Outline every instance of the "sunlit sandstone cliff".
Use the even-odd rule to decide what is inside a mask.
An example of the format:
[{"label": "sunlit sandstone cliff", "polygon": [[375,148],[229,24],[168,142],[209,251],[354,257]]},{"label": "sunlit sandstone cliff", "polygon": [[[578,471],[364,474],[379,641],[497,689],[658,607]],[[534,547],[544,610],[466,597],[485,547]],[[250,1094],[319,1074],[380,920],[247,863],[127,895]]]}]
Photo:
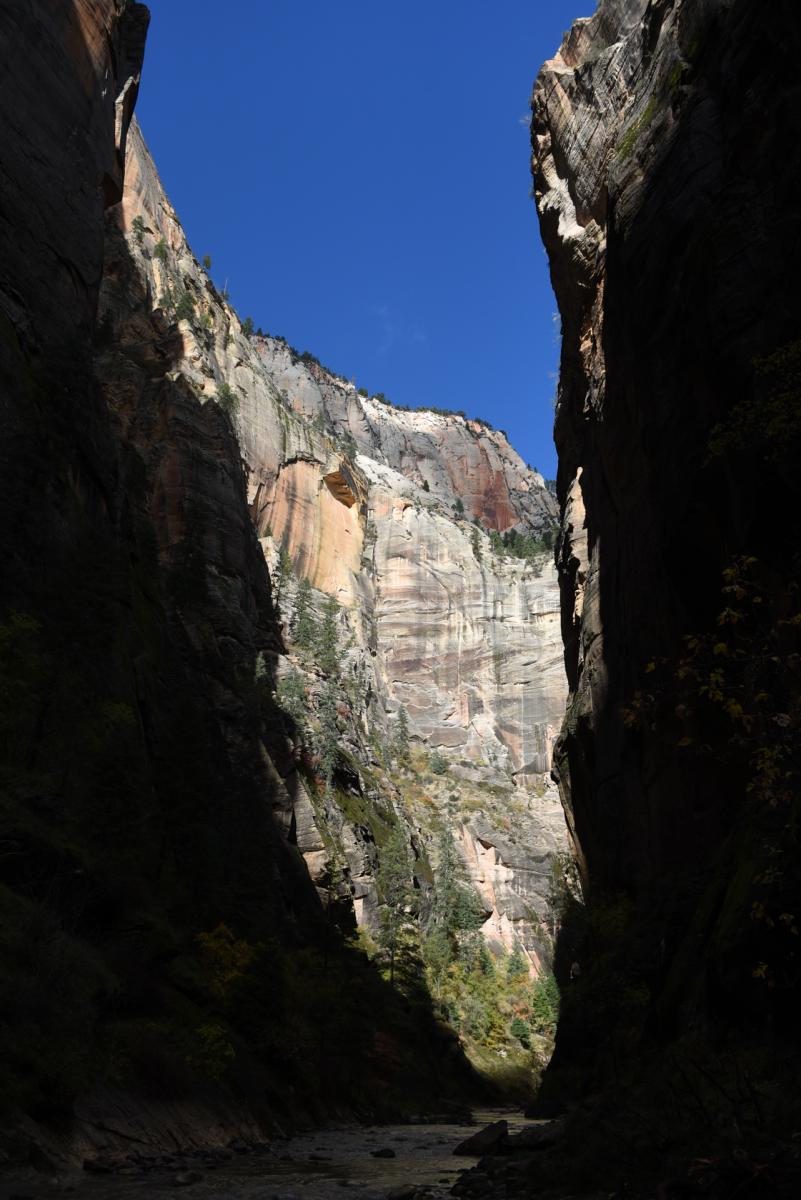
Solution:
[{"label": "sunlit sandstone cliff", "polygon": [[[2,830],[0,1068],[3,1154],[20,1163],[91,1156],[111,1148],[221,1143],[236,1133],[258,1138],[277,1121],[317,1118],[335,1111],[392,1112],[475,1085],[457,1048],[423,1001],[411,1017],[363,955],[354,952],[321,904],[296,835],[309,811],[280,714],[268,688],[282,644],[265,558],[254,531],[241,453],[231,422],[217,404],[202,404],[185,360],[209,370],[192,338],[163,312],[118,230],[129,121],[141,68],[148,9],[129,0],[83,0],[57,5],[34,0],[3,17],[0,206],[0,373],[3,397],[0,548],[0,786]],[[334,454],[297,419],[264,412],[275,432],[261,431],[265,457],[281,463],[283,425],[299,453]],[[231,340],[220,343],[232,376],[241,337],[234,317]],[[325,1039],[314,1054],[298,1051],[323,1030]]]},{"label": "sunlit sandstone cliff", "polygon": [[[354,385],[303,359],[278,339],[248,335],[192,254],[136,125],[129,137],[125,198],[118,217],[124,237],[109,255],[101,311],[122,344],[138,345],[154,322],[168,322],[167,307],[183,294],[192,298],[187,318],[177,321],[175,370],[202,402],[214,405],[223,384],[231,387],[252,518],[273,571],[279,545],[289,552],[296,572],[345,607],[354,640],[351,668],[370,696],[362,715],[353,714],[354,753],[368,763],[370,737],[391,735],[400,705],[406,708],[413,738],[425,749],[442,751],[451,760],[456,789],[501,788],[499,797],[486,792],[481,817],[464,823],[465,857],[485,904],[487,936],[511,949],[518,940],[526,946],[535,969],[541,961],[552,855],[565,847],[561,813],[548,779],[552,743],[562,717],[564,691],[555,572],[547,551],[533,563],[494,552],[486,531],[513,528],[538,535],[550,529],[556,505],[541,476],[525,467],[502,433],[455,415],[402,411],[358,393]],[[358,828],[347,834],[359,917],[375,921],[374,857]],[[305,850],[317,878],[325,874],[326,860],[314,821],[304,820]],[[504,831],[507,798],[524,807],[515,850]],[[307,811],[304,787],[298,780],[296,796]],[[479,526],[467,518],[480,512]]]},{"label": "sunlit sandstone cliff", "polygon": [[[561,941],[563,981],[572,962],[581,968],[569,989],[549,1086],[565,1099],[620,1080],[668,1041],[674,1048],[649,1072],[652,1105],[699,1102],[754,1130],[764,1119],[786,1129],[793,1101],[774,1081],[792,1039],[798,991],[797,874],[798,716],[797,636],[798,530],[774,519],[797,504],[799,312],[799,23],[791,8],[736,1],[602,0],[594,17],[577,21],[537,79],[532,100],[532,165],[538,212],[562,319],[563,343],[556,425],[562,531],[558,557],[570,698],[555,763],[565,809],[583,866],[589,906]],[[763,1080],[738,1109],[729,1085],[744,1069]],[[691,1127],[679,1105],[670,1128]],[[658,1150],[643,1134],[640,1157]],[[772,764],[782,762],[780,787]]]},{"label": "sunlit sandstone cliff", "polygon": [[[59,7],[35,0],[3,23],[3,172],[0,176],[4,507],[0,617],[3,855],[3,1103],[34,1120],[2,1140],[24,1156],[53,1116],[51,1153],[94,1154],[118,1131],[150,1142],[209,1141],[342,1110],[389,1114],[476,1087],[458,1048],[421,992],[412,1011],[348,940],[355,920],[376,928],[381,837],[397,828],[408,844],[422,913],[430,902],[434,837],[447,819],[474,882],[488,940],[508,948],[523,943],[533,972],[549,959],[551,860],[564,844],[563,821],[547,776],[562,697],[555,576],[547,551],[527,562],[504,554],[497,532],[546,533],[555,508],[542,478],[520,461],[502,434],[457,416],[398,412],[293,353],[280,340],[252,338],[194,258],[131,117],[139,81],[148,10],[129,0],[81,0]],[[276,700],[276,684],[301,667],[309,720],[317,723],[325,673],[297,655],[288,632],[303,578],[340,604],[342,694],[336,698],[338,775],[331,799],[313,784],[318,763]],[[416,773],[395,779],[381,746],[395,735],[401,704],[408,710]],[[291,559],[293,580],[275,592],[282,550]],[[445,772],[425,775],[434,750],[445,754]]]}]

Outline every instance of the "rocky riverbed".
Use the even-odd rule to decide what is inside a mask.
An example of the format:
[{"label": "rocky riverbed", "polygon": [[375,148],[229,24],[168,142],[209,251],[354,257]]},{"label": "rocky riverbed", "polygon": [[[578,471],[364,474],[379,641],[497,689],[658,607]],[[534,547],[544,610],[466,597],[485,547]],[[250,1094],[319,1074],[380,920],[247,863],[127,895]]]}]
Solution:
[{"label": "rocky riverbed", "polygon": [[489,1124],[505,1119],[512,1137],[537,1124],[516,1112],[476,1111],[474,1123],[370,1126],[320,1130],[253,1147],[234,1141],[228,1149],[148,1156],[131,1154],[124,1164],[107,1164],[101,1159],[88,1163],[84,1169],[28,1172],[7,1178],[0,1187],[0,1200],[51,1200],[63,1196],[76,1200],[156,1200],[184,1190],[195,1200],[322,1200],[352,1192],[365,1200],[420,1200],[448,1195],[463,1177],[469,1194],[489,1194],[480,1173],[473,1172],[479,1155],[454,1154],[455,1148]]}]

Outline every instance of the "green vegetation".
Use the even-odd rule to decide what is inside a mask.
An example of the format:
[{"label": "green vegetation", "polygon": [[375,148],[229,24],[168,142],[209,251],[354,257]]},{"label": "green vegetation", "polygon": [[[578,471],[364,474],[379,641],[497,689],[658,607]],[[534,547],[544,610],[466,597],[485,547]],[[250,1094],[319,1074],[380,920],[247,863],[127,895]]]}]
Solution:
[{"label": "green vegetation", "polygon": [[317,662],[321,670],[328,675],[335,675],[339,668],[340,656],[339,633],[340,608],[334,596],[328,596],[323,605],[321,622],[313,638],[313,647],[316,653]]},{"label": "green vegetation", "polygon": [[655,97],[651,97],[642,113],[628,128],[622,136],[616,149],[617,156],[623,161],[629,158],[639,137],[650,125],[658,109],[658,105]]},{"label": "green vegetation", "polygon": [[175,304],[174,311],[174,316],[176,320],[183,320],[192,321],[195,315],[195,303],[193,297],[187,290],[183,290],[180,294]]},{"label": "green vegetation", "polygon": [[474,525],[471,529],[470,535],[472,552],[477,562],[481,564],[483,559],[480,534],[478,528]]},{"label": "green vegetation", "polygon": [[444,828],[440,834],[437,844],[437,866],[428,932],[444,934],[451,948],[450,960],[457,956],[460,945],[460,936],[474,932],[480,926],[482,918],[474,890],[467,882],[465,870],[450,829]]},{"label": "green vegetation", "polygon": [[336,678],[329,678],[325,682],[318,714],[319,724],[319,733],[317,739],[320,770],[325,784],[326,793],[330,793],[334,774],[339,761],[339,745],[341,736],[337,713],[338,687]]},{"label": "green vegetation", "polygon": [[294,670],[280,680],[277,691],[277,699],[279,707],[291,717],[300,733],[304,732],[307,722],[308,701],[304,676],[298,670]]},{"label": "green vegetation", "polygon": [[405,942],[405,935],[410,934],[414,927],[414,896],[410,853],[404,830],[398,824],[382,847],[376,879],[382,903],[378,941],[389,957],[389,978],[391,985],[395,979],[396,959]]},{"label": "green vegetation", "polygon": [[[788,1003],[799,985],[796,964],[801,915],[798,899],[797,840],[801,780],[801,584],[791,581],[777,604],[772,596],[773,574],[753,556],[739,556],[723,571],[722,607],[711,630],[685,635],[678,658],[658,658],[644,665],[642,684],[622,711],[624,726],[646,738],[653,729],[672,741],[683,760],[711,777],[717,773],[731,781],[732,804],[738,806],[741,847],[737,875],[726,881],[727,910],[724,915],[727,962],[733,985],[757,994],[765,1010]],[[721,880],[712,880],[711,890],[721,887]]]},{"label": "green vegetation", "polygon": [[312,589],[309,579],[304,577],[299,584],[293,613],[290,624],[290,632],[294,641],[303,649],[311,651],[314,647],[318,633],[317,624],[312,601]]},{"label": "green vegetation", "polygon": [[408,714],[405,707],[400,705],[393,744],[394,754],[400,765],[408,765],[410,758],[410,748]]},{"label": "green vegetation", "polygon": [[143,218],[138,215],[131,221],[131,229],[135,237],[137,244],[141,247],[143,244],[145,231],[146,229]]},{"label": "green vegetation", "polygon": [[529,1025],[519,1015],[515,1015],[511,1022],[509,1029],[511,1036],[517,1039],[525,1049],[530,1049],[531,1043],[531,1031]]},{"label": "green vegetation", "polygon": [[449,829],[442,829],[437,842],[432,903],[422,930],[421,945],[427,980],[440,1015],[458,1032],[469,1056],[480,1073],[522,1099],[530,1094],[537,1074],[550,1056],[558,995],[554,978],[543,974],[531,983],[528,963],[518,946],[509,955],[498,949],[492,953],[479,931],[483,918],[475,891],[468,881],[462,860]]},{"label": "green vegetation", "polygon": [[711,458],[742,451],[760,454],[774,463],[794,456],[801,438],[801,339],[786,344],[769,356],[755,359],[753,364],[758,385],[752,394],[735,405],[725,420],[714,427],[709,437],[709,449]]},{"label": "green vegetation", "polygon": [[212,266],[212,259],[210,255],[206,254],[202,260],[202,264],[204,268],[207,272],[211,270]]},{"label": "green vegetation", "polygon": [[273,590],[280,604],[288,583],[294,579],[293,562],[286,547],[282,542],[279,548],[278,561],[272,577]]},{"label": "green vegetation", "polygon": [[162,236],[156,243],[154,249],[154,256],[164,265],[168,260],[168,248],[165,240]]},{"label": "green vegetation", "polygon": [[551,973],[543,973],[537,977],[531,991],[530,1012],[530,1024],[535,1032],[548,1036],[554,1036],[559,1012],[560,995],[558,986],[554,977]]},{"label": "green vegetation", "polygon": [[448,768],[448,761],[439,751],[435,750],[430,755],[428,761],[429,768],[434,775],[442,775],[446,773]]},{"label": "green vegetation", "polygon": [[241,325],[242,334],[247,338],[251,338],[254,333],[254,323],[252,317],[248,316],[244,319]]},{"label": "green vegetation", "polygon": [[491,545],[495,554],[500,556],[507,555],[531,561],[553,549],[555,529],[546,530],[542,535],[538,537],[532,534],[523,534],[512,528],[501,535],[495,531],[490,532]]},{"label": "green vegetation", "polygon": [[463,501],[461,497],[457,497],[453,504],[453,510],[457,518],[464,516],[465,510]]},{"label": "green vegetation", "polygon": [[354,437],[348,430],[340,435],[339,441],[343,451],[352,461],[358,453],[358,446]]}]

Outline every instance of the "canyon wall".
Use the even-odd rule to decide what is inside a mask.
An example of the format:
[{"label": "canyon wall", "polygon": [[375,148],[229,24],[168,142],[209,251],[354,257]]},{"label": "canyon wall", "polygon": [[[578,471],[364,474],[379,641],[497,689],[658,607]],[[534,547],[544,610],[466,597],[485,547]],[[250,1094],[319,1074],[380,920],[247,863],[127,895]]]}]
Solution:
[{"label": "canyon wall", "polygon": [[[556,1101],[640,1077],[651,1054],[651,1099],[678,1128],[697,1102],[752,1128],[766,1116],[784,1129],[794,1101],[775,1092],[792,1039],[797,991],[798,618],[799,542],[796,522],[779,517],[796,509],[799,387],[798,199],[801,182],[798,20],[790,4],[756,5],[743,0],[601,2],[594,16],[577,21],[538,77],[532,99],[532,166],[540,225],[562,318],[563,343],[556,423],[562,528],[558,551],[564,646],[570,694],[554,767],[584,878],[586,906],[568,919],[559,948],[565,1007],[545,1093]],[[736,1102],[730,1082],[743,1072],[762,1081],[752,1095]]]},{"label": "canyon wall", "polygon": [[[534,538],[552,531],[556,505],[541,475],[525,466],[502,432],[452,413],[398,410],[380,398],[371,398],[279,339],[252,334],[218,292],[190,249],[137,126],[129,138],[125,196],[112,231],[101,312],[121,347],[143,342],[147,323],[173,320],[182,297],[185,313],[173,326],[178,351],[172,365],[203,405],[230,394],[253,522],[272,572],[278,569],[279,547],[290,557],[295,578],[308,578],[318,596],[331,595],[343,609],[352,644],[346,656],[348,674],[364,694],[347,712],[355,761],[376,766],[374,743],[391,741],[401,705],[407,712],[412,743],[421,751],[442,753],[449,763],[448,780],[430,779],[434,822],[452,796],[464,802],[451,816],[465,841],[465,860],[485,906],[487,938],[509,950],[519,941],[536,970],[546,955],[552,856],[566,848],[560,806],[549,778],[552,745],[564,707],[556,573],[546,547],[532,559],[515,558],[488,535],[513,529]],[[362,813],[357,824],[344,822],[359,919],[376,926],[375,847],[365,846]],[[324,877],[327,860],[312,820],[308,850],[318,881]],[[509,802],[521,810],[522,826],[509,841]],[[406,813],[391,774],[381,784]],[[416,821],[410,827],[425,846],[432,834]],[[298,663],[294,658],[278,666],[279,675]],[[288,603],[281,630],[288,637]]]},{"label": "canyon wall", "polygon": [[[3,405],[0,558],[0,715],[2,822],[2,1147],[8,1161],[35,1162],[130,1148],[131,1137],[153,1148],[224,1142],[234,1134],[257,1136],[285,1121],[319,1119],[335,1110],[387,1112],[447,1099],[459,1086],[476,1087],[452,1036],[437,1024],[424,996],[411,1015],[347,938],[349,914],[324,910],[295,833],[304,800],[286,724],[270,689],[282,644],[265,558],[253,527],[241,451],[229,416],[217,404],[203,404],[182,365],[193,344],[153,299],[118,227],[132,115],[149,15],[145,6],[120,0],[77,0],[59,6],[35,0],[3,20],[3,170],[0,176],[0,371]],[[289,422],[301,457],[312,435]]]},{"label": "canyon wall", "polygon": [[[3,24],[3,172],[0,176],[0,365],[3,399],[0,633],[2,772],[3,1033],[4,1148],[20,1162],[45,1142],[48,1156],[97,1154],[136,1136],[153,1146],[214,1143],[336,1113],[391,1115],[477,1093],[477,1081],[418,981],[413,1003],[390,988],[356,942],[357,927],[377,933],[384,899],[378,880],[387,836],[399,830],[413,860],[416,911],[430,910],[439,834],[452,827],[490,946],[525,953],[532,976],[551,960],[553,864],[565,845],[564,822],[548,770],[563,703],[557,579],[546,543],[556,509],[543,477],[523,464],[501,432],[458,415],[397,410],[242,323],[189,249],[132,115],[140,78],[148,9],[129,0],[79,0],[59,6],[36,0]],[[318,623],[335,598],[336,669],[301,650],[295,627],[306,582]],[[321,777],[324,720],[335,733],[335,770]],[[403,711],[409,717],[408,763],[393,756]],[[511,531],[536,548],[516,558],[498,536]],[[282,687],[298,685],[303,701],[293,709]]]}]

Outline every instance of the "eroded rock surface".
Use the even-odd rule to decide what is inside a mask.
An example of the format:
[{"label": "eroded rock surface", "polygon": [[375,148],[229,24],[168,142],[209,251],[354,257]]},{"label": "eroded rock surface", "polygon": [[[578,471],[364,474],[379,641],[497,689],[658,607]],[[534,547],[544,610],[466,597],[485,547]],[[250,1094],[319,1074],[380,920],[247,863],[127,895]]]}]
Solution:
[{"label": "eroded rock surface", "polygon": [[[796,532],[787,546],[768,513],[794,507],[797,483],[788,467],[798,439],[793,416],[778,439],[769,431],[782,397],[789,403],[799,335],[797,210],[801,160],[799,153],[798,23],[787,5],[774,9],[737,0],[697,3],[602,0],[594,17],[578,21],[538,77],[532,100],[533,171],[540,222],[562,318],[563,343],[556,425],[562,529],[558,558],[570,699],[555,764],[568,821],[598,913],[617,911],[617,935],[564,943],[564,972],[577,959],[590,1001],[563,1024],[554,1061],[594,1087],[607,1072],[597,1041],[619,1038],[621,1057],[689,1027],[722,1030],[742,1018],[754,1036],[762,1012],[779,1010],[790,998],[754,982],[793,949],[759,951],[753,914],[796,901],[767,890],[752,847],[771,846],[772,862],[784,853],[769,831],[771,802],[761,809],[746,797],[762,792],[756,755],[775,738],[757,715],[739,729],[706,714],[704,697],[719,668],[722,703],[749,705],[753,691],[729,661],[724,569],[757,571],[760,602],[783,612],[798,580]],[[755,662],[774,636],[749,624],[750,648],[740,647],[744,660]],[[602,1015],[596,1000],[602,993],[611,998]],[[709,637],[709,664],[698,648]],[[618,1003],[625,990],[639,1002]]]},{"label": "eroded rock surface", "polygon": [[[525,466],[502,433],[456,415],[396,410],[299,355],[278,339],[249,335],[192,254],[136,124],[129,137],[125,196],[109,239],[124,265],[109,259],[103,307],[125,344],[153,353],[153,328],[170,328],[172,367],[204,408],[216,409],[229,387],[252,515],[271,572],[277,572],[279,546],[290,556],[294,573],[344,606],[351,642],[347,672],[368,699],[351,710],[352,751],[358,761],[371,761],[370,738],[392,739],[400,705],[406,708],[414,745],[446,755],[456,782],[450,787],[501,788],[482,809],[484,848],[465,824],[465,860],[487,902],[486,936],[509,949],[522,940],[536,969],[548,951],[542,923],[547,923],[551,857],[565,848],[559,808],[549,777],[552,745],[561,720],[565,695],[555,570],[547,550],[531,562],[492,550],[488,531],[514,529],[536,537],[551,529],[556,504],[542,477]],[[347,855],[357,918],[376,923],[376,847],[357,824],[334,814]],[[300,810],[283,824],[295,836],[316,881],[323,883],[330,856],[320,841],[304,786],[298,779],[292,790]],[[517,795],[526,809],[526,834],[513,853],[500,854],[508,800]],[[176,305],[188,295],[188,315],[174,323]]]}]

